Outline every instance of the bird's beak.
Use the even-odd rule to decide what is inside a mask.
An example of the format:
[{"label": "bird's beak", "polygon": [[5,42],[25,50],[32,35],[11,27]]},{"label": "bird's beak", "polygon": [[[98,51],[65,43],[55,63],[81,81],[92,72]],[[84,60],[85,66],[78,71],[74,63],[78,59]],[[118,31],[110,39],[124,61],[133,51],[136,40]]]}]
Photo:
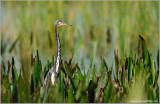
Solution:
[{"label": "bird's beak", "polygon": [[67,24],[67,23],[62,22],[58,25],[62,26],[66,25],[73,26],[71,24]]}]

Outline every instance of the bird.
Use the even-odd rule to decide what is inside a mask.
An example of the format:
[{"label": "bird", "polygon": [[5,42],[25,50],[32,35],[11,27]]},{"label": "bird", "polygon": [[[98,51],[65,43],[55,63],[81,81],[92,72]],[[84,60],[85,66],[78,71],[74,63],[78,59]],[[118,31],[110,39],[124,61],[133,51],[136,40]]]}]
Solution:
[{"label": "bird", "polygon": [[61,66],[61,46],[60,39],[58,31],[58,27],[61,26],[66,26],[64,25],[73,26],[70,24],[65,23],[60,20],[56,20],[55,23],[55,29],[56,43],[57,50],[56,53],[56,58],[55,62],[53,66],[48,72],[45,78],[44,85],[45,90],[44,94],[43,103],[45,100],[45,98],[47,94],[49,86],[50,80],[51,80],[53,86],[55,83],[55,78],[59,78],[58,77],[59,70]]}]

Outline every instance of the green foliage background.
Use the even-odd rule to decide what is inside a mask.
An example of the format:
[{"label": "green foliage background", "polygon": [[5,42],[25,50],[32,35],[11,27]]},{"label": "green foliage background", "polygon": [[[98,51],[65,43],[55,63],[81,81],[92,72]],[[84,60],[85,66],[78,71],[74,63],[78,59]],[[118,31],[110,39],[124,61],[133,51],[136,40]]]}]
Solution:
[{"label": "green foliage background", "polygon": [[[116,1],[113,2],[109,1],[55,1],[43,2],[45,1],[38,2],[34,1],[20,2],[1,2],[2,7],[1,28],[1,102],[43,102],[44,90],[43,84],[46,73],[54,63],[54,59],[56,52],[56,48],[54,28],[54,24],[55,20],[59,19],[74,26],[70,27],[60,27],[59,31],[62,47],[62,67],[60,71],[60,77],[55,86],[50,86],[46,101],[44,102],[124,102],[129,102],[151,100],[154,102],[159,102],[159,54],[158,50],[159,44],[159,26],[158,1],[153,2],[151,1],[132,1],[128,2]],[[71,58],[73,54],[73,60]]]}]

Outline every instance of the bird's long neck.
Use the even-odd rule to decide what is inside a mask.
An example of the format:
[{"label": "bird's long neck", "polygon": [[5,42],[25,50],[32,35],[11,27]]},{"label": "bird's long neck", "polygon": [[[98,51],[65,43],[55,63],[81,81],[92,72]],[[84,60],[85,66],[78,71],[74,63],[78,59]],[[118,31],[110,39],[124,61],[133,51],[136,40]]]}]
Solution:
[{"label": "bird's long neck", "polygon": [[61,47],[60,40],[58,32],[58,26],[55,26],[55,31],[56,35],[55,33],[56,37],[56,42],[57,48],[56,57],[55,64],[54,65],[56,70],[54,70],[58,73],[61,63]]}]

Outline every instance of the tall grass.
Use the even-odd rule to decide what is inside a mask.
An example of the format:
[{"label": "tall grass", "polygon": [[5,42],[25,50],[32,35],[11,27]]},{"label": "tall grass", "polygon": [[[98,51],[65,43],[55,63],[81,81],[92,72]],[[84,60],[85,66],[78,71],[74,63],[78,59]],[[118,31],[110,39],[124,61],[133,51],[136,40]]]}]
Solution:
[{"label": "tall grass", "polygon": [[[129,1],[125,2],[109,1],[58,1],[38,2],[34,1],[18,2],[3,1],[2,4],[1,49],[1,92],[2,102],[42,102],[44,91],[43,84],[46,73],[54,63],[54,58],[56,54],[56,43],[54,29],[54,21],[59,19],[74,26],[72,28],[66,27],[59,28],[59,32],[62,46],[62,62],[63,66],[60,72],[60,80],[59,78],[55,87],[50,86],[46,102],[126,102],[150,100],[157,102],[159,102],[158,78],[159,68],[159,55],[158,51],[159,35],[158,1]],[[63,60],[69,60],[72,56],[74,52],[73,60],[69,62]],[[138,38],[140,33],[142,38]],[[135,96],[138,98],[133,98]]]},{"label": "tall grass", "polygon": [[[68,61],[62,61],[62,67],[59,74],[59,78],[54,86],[50,85],[45,101],[46,102],[54,102],[58,103],[59,102],[63,103],[64,102],[68,103],[79,102],[83,103],[92,102],[110,103],[117,102],[150,102],[154,102],[159,103],[159,86],[158,82],[159,76],[159,71],[157,66],[155,62],[152,58],[148,50],[144,40],[140,35],[139,44],[139,51],[134,54],[133,53],[133,57],[129,56],[124,56],[123,58],[119,58],[118,51],[115,51],[115,72],[113,68],[108,66],[104,58],[101,58],[100,68],[96,69],[95,64],[93,66],[93,61],[91,61],[87,73],[82,74],[82,70],[79,66],[77,62],[76,66],[72,63],[73,57]],[[42,65],[39,53],[38,54],[38,50],[36,56],[31,56],[32,62],[31,68],[31,72],[26,74],[23,67],[22,68],[19,75],[15,67],[14,57],[12,57],[12,62],[8,61],[8,68],[2,65],[1,72],[2,85],[1,89],[2,93],[2,102],[28,102],[33,103],[37,102],[42,103],[44,95],[44,79],[47,73],[53,65],[54,59],[52,61],[48,61],[45,66]],[[8,74],[4,74],[5,71]],[[98,74],[96,71],[98,70]]]}]

